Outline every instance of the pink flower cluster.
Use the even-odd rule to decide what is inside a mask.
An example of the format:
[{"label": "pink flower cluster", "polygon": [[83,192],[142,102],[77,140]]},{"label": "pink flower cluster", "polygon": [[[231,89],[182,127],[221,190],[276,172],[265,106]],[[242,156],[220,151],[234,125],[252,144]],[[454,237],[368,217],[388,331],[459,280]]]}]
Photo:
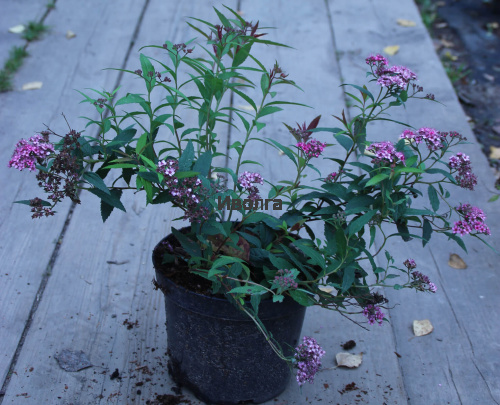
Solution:
[{"label": "pink flower cluster", "polygon": [[462,152],[458,152],[455,156],[451,156],[449,159],[449,166],[453,169],[455,169],[459,172],[455,178],[462,188],[473,190],[475,185],[477,185],[477,176],[472,173],[471,169],[470,158]]},{"label": "pink flower cluster", "polygon": [[443,146],[442,140],[444,139],[443,134],[436,130],[432,128],[423,127],[416,132],[409,130],[405,130],[399,137],[403,139],[414,140],[418,146],[424,140],[429,150],[434,151],[442,148]]},{"label": "pink flower cluster", "polygon": [[417,267],[416,263],[414,259],[407,259],[403,264],[410,270],[415,268]]},{"label": "pink flower cluster", "polygon": [[385,315],[384,314],[381,310],[379,306],[371,304],[368,304],[363,310],[363,314],[368,320],[368,324],[372,325],[376,322],[380,325],[382,325],[383,321]]},{"label": "pink flower cluster", "polygon": [[296,366],[298,369],[296,379],[299,386],[301,386],[306,382],[313,383],[315,375],[319,370],[321,366],[321,359],[326,352],[320,347],[315,339],[311,337],[303,336],[303,342],[299,346],[295,348],[295,358],[297,362]]},{"label": "pink flower cluster", "polygon": [[373,163],[381,164],[388,163],[396,164],[399,159],[404,165],[405,159],[403,152],[397,152],[393,144],[389,141],[384,141],[386,142],[374,143],[367,147],[366,150],[375,154],[375,158],[371,161]]},{"label": "pink flower cluster", "polygon": [[366,58],[366,63],[372,67],[372,71],[377,78],[377,83],[384,87],[390,88],[394,86],[402,90],[406,89],[410,82],[417,79],[416,74],[406,67],[402,66],[394,66],[390,67],[387,59],[378,53],[377,55]]},{"label": "pink flower cluster", "polygon": [[36,134],[27,141],[22,139],[17,143],[16,148],[11,159],[8,164],[8,167],[13,167],[22,170],[26,168],[30,171],[35,171],[37,163],[40,163],[52,153],[54,152],[54,146],[49,142],[48,137]]},{"label": "pink flower cluster", "polygon": [[294,278],[293,274],[292,273],[289,269],[281,269],[276,273],[279,274],[275,276],[273,283],[275,285],[283,291],[290,288],[294,289],[298,288],[298,285]]},{"label": "pink flower cluster", "polygon": [[253,201],[261,198],[259,194],[259,189],[252,184],[263,184],[263,179],[261,175],[257,173],[253,173],[251,172],[245,171],[238,177],[238,182],[249,194],[248,198]]},{"label": "pink flower cluster", "polygon": [[176,204],[186,208],[184,218],[192,222],[200,222],[201,219],[207,219],[209,215],[209,209],[205,207],[200,207],[199,205],[201,201],[199,196],[205,194],[206,192],[200,179],[193,177],[184,178],[180,180],[174,176],[178,169],[178,161],[171,159],[165,161],[163,160],[157,163],[157,172],[161,173],[164,177],[164,182],[168,189]]},{"label": "pink flower cluster", "polygon": [[323,151],[326,146],[326,143],[322,143],[320,142],[316,139],[312,138],[307,142],[300,142],[296,144],[297,147],[304,152],[304,153],[309,159],[318,157]]},{"label": "pink flower cluster", "polygon": [[328,183],[332,183],[337,179],[340,174],[340,171],[339,173],[335,172],[331,172],[325,179],[325,182]]},{"label": "pink flower cluster", "polygon": [[491,233],[489,227],[485,223],[486,216],[482,210],[469,204],[462,204],[455,208],[462,217],[462,220],[455,222],[452,231],[455,234],[462,236],[466,234],[469,234],[474,231],[481,234],[490,235]]},{"label": "pink flower cluster", "polygon": [[415,288],[421,291],[429,290],[429,291],[434,293],[438,290],[437,289],[436,285],[430,281],[429,277],[417,271],[413,271],[411,274],[415,282],[414,283]]}]

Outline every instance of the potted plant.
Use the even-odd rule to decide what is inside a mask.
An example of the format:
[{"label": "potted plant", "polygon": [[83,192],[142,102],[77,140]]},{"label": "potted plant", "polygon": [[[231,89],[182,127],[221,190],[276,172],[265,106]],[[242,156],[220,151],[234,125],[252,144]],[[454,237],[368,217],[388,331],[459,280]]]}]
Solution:
[{"label": "potted plant", "polygon": [[[465,202],[456,207],[449,204],[450,193],[445,187],[460,187],[472,190],[477,182],[467,155],[451,150],[466,140],[460,134],[423,127],[419,129],[408,127],[392,136],[393,141],[371,142],[366,130],[368,123],[386,118],[387,109],[403,106],[410,97],[435,101],[432,94],[423,95],[423,88],[416,84],[416,74],[404,66],[390,66],[387,59],[379,54],[366,58],[369,80],[378,91],[376,96],[366,86],[350,85],[352,92],[348,92],[360,113],[349,121],[343,113],[335,117],[340,123],[338,128],[320,128],[320,115],[306,124],[287,127],[293,145],[286,146],[271,138],[258,137],[267,117],[296,102],[279,100],[278,91],[282,86],[297,86],[277,63],[267,68],[253,53],[259,45],[286,46],[264,39],[258,23],[252,24],[227,7],[229,17],[216,10],[219,24],[193,19],[206,28],[193,27],[203,38],[176,45],[168,41],[155,47],[164,50],[165,59],[157,60],[140,53],[141,70],[124,71],[145,83],[143,94],[96,91],[97,98],[84,94],[84,102],[94,105],[101,119],[88,121],[88,125],[99,129],[96,137],[72,130],[61,136],[49,129],[18,143],[8,166],[37,172],[37,181],[49,197],[17,201],[30,206],[33,218],[55,215],[54,207],[66,197],[79,204],[79,190],[86,190],[100,198],[102,220],[106,220],[115,208],[126,211],[120,199],[124,190],[144,191],[147,204],[174,207],[183,211],[184,226],[174,229],[155,248],[152,255],[156,273],[155,286],[165,294],[167,318],[169,369],[175,381],[192,389],[197,396],[209,402],[229,404],[245,401],[263,402],[279,394],[289,381],[290,370],[296,368],[298,386],[313,380],[325,351],[310,337],[299,338],[306,307],[316,305],[350,316],[358,314],[370,324],[382,324],[387,300],[374,287],[436,292],[436,286],[418,270],[413,258],[397,264],[386,250],[384,259],[376,260],[390,237],[427,244],[433,233],[442,234],[465,249],[462,237],[467,234],[479,238],[490,233],[483,211]],[[292,176],[273,185],[259,174],[258,167],[264,163],[243,159],[251,143],[257,142],[279,150],[296,169]],[[242,137],[226,149],[218,135],[220,125],[229,125],[239,130]],[[314,164],[323,158],[331,161],[332,170],[322,174]],[[225,102],[228,93],[248,104],[248,110]],[[328,156],[332,148],[346,150],[343,160]],[[307,174],[317,174],[319,186],[303,182]],[[183,117],[194,109],[197,122],[191,123]],[[155,105],[152,94],[162,92],[162,103]],[[321,142],[315,137],[321,133],[331,141]],[[263,197],[263,184],[267,184],[269,192]],[[373,247],[377,237],[381,241],[379,249]],[[224,164],[226,156],[233,159],[231,165]],[[270,215],[269,207],[280,215]]]}]

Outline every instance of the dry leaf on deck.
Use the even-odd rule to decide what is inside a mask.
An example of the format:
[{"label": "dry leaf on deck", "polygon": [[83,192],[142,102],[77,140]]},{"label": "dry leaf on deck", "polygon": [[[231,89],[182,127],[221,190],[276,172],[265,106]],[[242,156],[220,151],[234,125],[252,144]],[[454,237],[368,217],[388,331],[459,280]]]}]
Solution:
[{"label": "dry leaf on deck", "polygon": [[399,25],[405,27],[412,27],[416,26],[416,23],[414,21],[405,19],[397,19],[398,26]]},{"label": "dry leaf on deck", "polygon": [[30,82],[26,83],[22,86],[22,90],[26,91],[27,90],[34,90],[42,88],[43,84],[42,82],[38,81],[33,81],[35,82]]},{"label": "dry leaf on deck", "polygon": [[457,254],[450,254],[450,257],[448,263],[449,266],[456,269],[466,269],[467,267],[467,265],[461,257]]},{"label": "dry leaf on deck", "polygon": [[500,148],[498,147],[490,146],[490,153],[489,157],[492,159],[500,159]]},{"label": "dry leaf on deck", "polygon": [[72,39],[72,38],[76,37],[76,35],[73,31],[69,30],[68,30],[66,34],[66,38],[68,39]]},{"label": "dry leaf on deck", "polygon": [[20,34],[25,31],[25,26],[21,24],[14,26],[10,28],[9,29],[8,31],[15,34]]},{"label": "dry leaf on deck", "polygon": [[441,39],[440,41],[443,46],[447,48],[452,48],[456,45],[453,42],[449,41],[448,41],[445,39]]},{"label": "dry leaf on deck", "polygon": [[384,53],[385,53],[390,56],[392,56],[396,54],[399,51],[400,47],[399,45],[391,45],[393,46],[388,46],[383,49]]},{"label": "dry leaf on deck", "polygon": [[255,111],[253,107],[250,105],[238,105],[237,108],[242,110],[251,111]]},{"label": "dry leaf on deck", "polygon": [[332,293],[334,290],[334,288],[329,286],[319,286],[319,290],[320,290],[327,293]]},{"label": "dry leaf on deck", "polygon": [[413,323],[413,329],[415,336],[423,336],[431,333],[434,329],[430,321],[426,319],[424,320],[414,320]]},{"label": "dry leaf on deck", "polygon": [[363,353],[362,352],[357,355],[343,352],[336,354],[336,359],[338,366],[341,366],[351,368],[356,368],[360,366],[362,362],[362,357]]}]

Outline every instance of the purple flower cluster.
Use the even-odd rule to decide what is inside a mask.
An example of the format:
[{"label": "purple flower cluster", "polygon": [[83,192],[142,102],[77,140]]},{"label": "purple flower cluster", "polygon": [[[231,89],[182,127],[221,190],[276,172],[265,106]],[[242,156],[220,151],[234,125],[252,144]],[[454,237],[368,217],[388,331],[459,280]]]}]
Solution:
[{"label": "purple flower cluster", "polygon": [[413,141],[418,145],[422,142],[425,142],[429,150],[434,151],[440,149],[444,146],[443,143],[448,136],[451,140],[452,139],[466,140],[467,139],[457,132],[453,131],[449,132],[442,132],[435,129],[426,127],[422,127],[416,132],[406,129],[400,136],[401,139],[407,139]]},{"label": "purple flower cluster", "polygon": [[387,88],[396,87],[401,90],[405,90],[412,80],[413,81],[417,79],[416,74],[406,67],[402,66],[389,66],[388,60],[378,53],[377,55],[366,58],[366,63],[372,67],[372,71],[377,78],[377,83],[382,86]]},{"label": "purple flower cluster", "polygon": [[434,151],[442,148],[443,144],[442,142],[445,137],[442,133],[432,128],[423,127],[416,132],[409,130],[405,130],[399,137],[403,139],[414,140],[418,146],[424,140],[429,150]]},{"label": "purple flower cluster", "polygon": [[397,152],[393,144],[389,140],[384,142],[374,143],[367,147],[366,150],[375,154],[375,157],[372,161],[372,163],[381,164],[391,163],[391,164],[395,165],[399,159],[404,165],[405,158],[403,152]]},{"label": "purple flower cluster", "polygon": [[[83,168],[74,153],[80,146],[79,139],[81,134],[72,129],[69,133],[64,136],[62,144],[58,154],[56,154],[48,171],[40,170],[36,176],[39,187],[42,187],[46,193],[50,193],[48,199],[53,201],[54,205],[66,197],[70,198],[74,203],[81,203],[78,194],[78,184]],[[35,199],[37,205],[30,204],[33,207],[40,207],[38,199]],[[33,218],[41,216],[33,214]],[[44,134],[48,139],[48,132]],[[41,214],[39,208],[36,213]],[[46,217],[47,215],[46,209],[44,209]]]},{"label": "purple flower cluster", "polygon": [[281,269],[277,271],[277,274],[274,279],[273,284],[279,288],[283,291],[287,289],[294,289],[298,288],[298,285],[294,278],[293,274],[292,273],[289,269]]},{"label": "purple flower cluster", "polygon": [[315,339],[311,337],[304,336],[301,344],[295,348],[296,367],[298,368],[296,379],[299,386],[301,386],[306,382],[313,383],[315,375],[319,370],[321,366],[321,359],[326,352],[320,347]]},{"label": "purple flower cluster", "polygon": [[455,169],[459,172],[455,178],[462,188],[473,190],[475,185],[477,185],[477,176],[472,173],[471,165],[469,156],[468,156],[461,152],[459,152],[454,156],[449,157],[449,166],[453,169]]},{"label": "purple flower cluster", "polygon": [[407,259],[403,264],[410,270],[415,268],[417,267],[416,263],[414,259]]},{"label": "purple flower cluster", "polygon": [[252,184],[263,184],[263,179],[261,175],[257,173],[253,173],[251,172],[245,171],[238,177],[238,182],[249,194],[248,198],[253,201],[261,199],[258,188]]},{"label": "purple flower cluster", "polygon": [[185,212],[184,219],[194,222],[199,222],[203,219],[207,219],[210,212],[208,208],[200,206],[200,196],[206,194],[206,191],[202,184],[201,180],[196,177],[192,177],[184,178],[180,180],[175,177],[175,174],[178,170],[178,162],[174,159],[158,161],[157,172],[161,173],[164,177],[163,181],[168,188],[171,196],[173,197],[176,204],[185,208]]},{"label": "purple flower cluster", "polygon": [[325,179],[325,182],[328,183],[332,183],[337,179],[340,174],[340,171],[339,173],[335,172],[331,172]]},{"label": "purple flower cluster", "polygon": [[323,151],[326,146],[326,143],[322,143],[320,142],[316,139],[313,138],[306,142],[300,142],[296,144],[297,147],[304,152],[304,153],[309,159],[318,157]]},{"label": "purple flower cluster", "polygon": [[384,314],[381,310],[379,306],[371,304],[368,304],[363,310],[363,314],[368,320],[368,324],[372,325],[376,322],[380,325],[382,325],[383,321],[385,315]]},{"label": "purple flower cluster", "polygon": [[490,229],[485,223],[486,216],[482,210],[469,204],[462,204],[455,208],[462,217],[462,220],[455,222],[452,231],[454,234],[458,234],[462,236],[466,234],[469,234],[474,231],[481,234],[490,235]]},{"label": "purple flower cluster", "polygon": [[32,136],[28,141],[23,139],[22,139],[17,143],[16,148],[11,159],[8,164],[8,167],[13,167],[18,169],[21,171],[26,168],[30,171],[34,171],[36,168],[36,164],[41,163],[52,153],[54,152],[54,146],[49,142],[48,135],[37,135]]},{"label": "purple flower cluster", "polygon": [[429,277],[417,271],[413,271],[411,274],[413,279],[414,279],[414,283],[413,284],[415,288],[421,291],[429,290],[429,291],[434,293],[438,290],[437,289],[436,285],[430,281]]}]

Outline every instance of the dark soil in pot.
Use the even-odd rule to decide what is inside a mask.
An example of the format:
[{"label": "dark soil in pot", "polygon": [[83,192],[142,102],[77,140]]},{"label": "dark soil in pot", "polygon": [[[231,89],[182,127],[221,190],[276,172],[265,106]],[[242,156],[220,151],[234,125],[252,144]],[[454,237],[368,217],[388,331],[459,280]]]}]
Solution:
[{"label": "dark soil in pot", "polygon": [[[291,371],[286,363],[277,356],[252,320],[224,298],[211,296],[211,283],[196,275],[191,274],[184,268],[174,268],[170,265],[162,265],[163,253],[170,248],[166,241],[175,245],[175,238],[171,235],[158,244],[153,252],[153,261],[156,272],[156,282],[165,295],[169,359],[168,370],[175,383],[191,390],[199,399],[212,404],[241,404],[262,403],[279,395],[287,386],[291,378]],[[274,303],[270,300],[262,300],[259,309],[259,316],[264,325],[277,341],[282,344],[286,355],[291,355],[298,343],[306,308],[289,299],[281,303]]]}]

